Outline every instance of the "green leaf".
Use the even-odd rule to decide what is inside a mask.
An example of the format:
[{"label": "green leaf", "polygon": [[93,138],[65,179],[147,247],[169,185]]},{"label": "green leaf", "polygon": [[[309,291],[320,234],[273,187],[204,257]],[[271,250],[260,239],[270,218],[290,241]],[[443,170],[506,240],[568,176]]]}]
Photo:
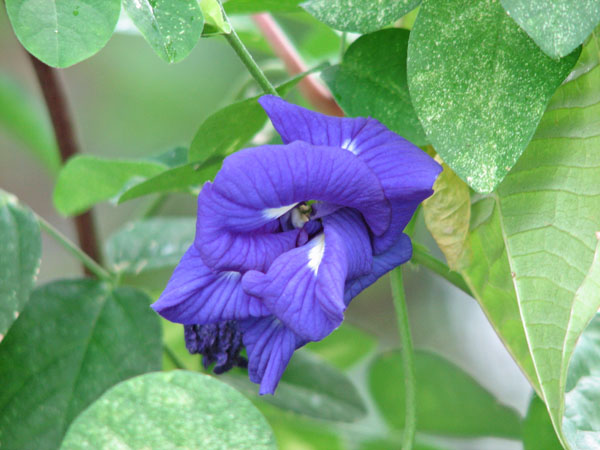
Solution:
[{"label": "green leaf", "polygon": [[[468,187],[446,164],[442,162],[443,170],[434,183],[434,194],[423,202],[423,207],[425,223],[445,257],[451,270],[457,271],[461,269],[469,230],[471,207],[470,192]],[[439,158],[435,158],[440,162]]]},{"label": "green leaf", "polygon": [[164,60],[170,63],[175,63],[187,57],[200,38],[204,24],[204,18],[200,7],[197,1],[183,0],[123,0],[123,7],[133,22],[156,53]]},{"label": "green leaf", "polygon": [[70,428],[61,447],[62,450],[90,448],[144,448],[235,449],[276,449],[273,434],[264,418],[252,403],[232,388],[212,377],[187,371],[146,374],[118,384],[107,392],[76,419]]},{"label": "green leaf", "polygon": [[0,73],[0,124],[4,129],[22,142],[53,175],[57,173],[60,167],[60,157],[51,126],[47,117],[41,109],[17,82],[5,76]]},{"label": "green leaf", "polygon": [[192,192],[203,184],[204,182],[213,178],[221,167],[222,158],[211,158],[203,163],[191,163],[169,169],[129,187],[125,187],[118,197],[118,203],[120,203],[146,195],[157,193],[180,192]]},{"label": "green leaf", "polygon": [[106,259],[109,268],[118,273],[130,273],[137,274],[143,271],[175,267],[193,241],[196,229],[194,218],[183,217],[177,218],[156,217],[137,221],[126,225],[120,230],[108,238],[106,245]]},{"label": "green leaf", "polygon": [[88,209],[96,203],[110,199],[121,193],[128,184],[136,184],[145,179],[155,175],[165,170],[167,166],[158,162],[125,160],[112,160],[102,159],[92,156],[82,155],[70,159],[60,172],[55,188],[53,198],[55,207],[63,215],[75,215]]},{"label": "green leaf", "polygon": [[558,439],[555,432],[545,404],[535,393],[532,397],[526,416],[523,422],[523,440],[524,450],[537,450],[541,449],[548,450],[562,450],[563,448]]},{"label": "green leaf", "polygon": [[363,0],[359,2],[352,0],[309,0],[302,4],[303,8],[318,19],[335,29],[343,31],[354,32],[363,34],[378,30],[391,24],[418,6],[421,0]]},{"label": "green leaf", "polygon": [[229,0],[223,5],[227,14],[246,14],[262,12],[297,12],[301,11],[298,5],[303,0]]},{"label": "green leaf", "polygon": [[[267,120],[266,114],[257,101],[263,94],[245,100],[231,104],[215,112],[204,121],[198,130],[191,144],[189,151],[189,162],[203,163],[212,157],[220,157],[221,159],[239,149],[263,128]],[[278,93],[283,97],[307,74],[300,74],[277,88]]]},{"label": "green leaf", "polygon": [[548,56],[555,58],[559,58],[569,54],[586,39],[600,21],[600,4],[595,0],[500,0],[503,6],[508,13],[527,33]]},{"label": "green leaf", "polygon": [[410,31],[401,29],[389,29],[362,36],[351,45],[346,52],[340,65],[332,67],[323,72],[322,76],[330,88],[335,98],[346,114],[353,117],[360,116],[370,116],[381,121],[389,128],[417,145],[426,145],[426,138],[412,105],[408,89],[406,66],[407,49]]},{"label": "green leaf", "polygon": [[538,379],[528,345],[511,274],[511,269],[503,236],[503,231],[498,211],[492,198],[476,199],[472,204],[471,211],[470,231],[467,243],[467,251],[470,259],[464,263],[462,274],[470,289],[496,332],[511,355],[519,365],[524,374],[537,392],[541,392]]},{"label": "green leaf", "polygon": [[217,0],[198,0],[205,20],[205,26],[210,26],[214,28],[217,32],[228,34],[231,32],[231,25],[227,22],[225,20],[223,16],[221,6]]},{"label": "green leaf", "polygon": [[[521,437],[521,427],[519,413],[510,408],[499,404],[492,394],[479,385],[473,378],[456,366],[438,355],[418,350],[415,354],[415,364],[417,380],[416,402],[417,406],[417,431],[456,436],[491,436],[517,438]],[[369,372],[369,389],[378,408],[389,425],[400,430],[404,427],[404,396],[403,371],[400,352],[395,351],[379,356],[373,363]]]},{"label": "green leaf", "polygon": [[16,198],[0,189],[0,342],[2,341],[7,331],[18,317],[28,301],[40,268],[41,258],[41,240],[39,223],[32,212],[18,203]]},{"label": "green leaf", "polygon": [[426,0],[421,7],[410,38],[408,52],[408,82],[414,107],[429,140],[443,160],[465,181],[478,192],[492,192],[517,161],[530,140],[550,98],[577,60],[579,50],[557,62],[543,53],[506,13],[496,0],[459,0],[448,2]]},{"label": "green leaf", "polygon": [[587,326],[575,348],[569,367],[566,386],[565,409],[563,421],[563,426],[566,438],[573,449],[600,448],[600,357],[600,313],[597,313],[591,323]]},{"label": "green leaf", "polygon": [[[537,390],[549,409],[555,428],[560,434],[567,368],[577,338],[600,307],[600,268],[597,233],[600,229],[600,192],[597,181],[600,177],[600,129],[597,119],[600,109],[600,68],[598,64],[598,43],[594,39],[584,50],[582,57],[588,67],[588,71],[577,70],[557,91],[528,148],[493,196],[481,201],[487,211],[478,221],[495,230],[495,235],[486,242],[487,248],[474,251],[472,261],[480,280],[488,279],[487,284],[503,286],[502,299],[491,288],[486,291],[473,287],[477,297],[484,305],[495,304],[495,310],[488,309],[488,317],[498,330],[498,325],[509,320],[514,326],[498,332],[505,341],[515,342],[519,333],[514,319],[519,318],[525,331],[525,337],[535,368]],[[513,353],[531,378],[528,360],[523,360],[521,350]],[[483,254],[486,262],[476,261]],[[515,306],[520,314],[515,316]],[[564,434],[560,438],[565,445]]]},{"label": "green leaf", "polygon": [[18,39],[29,52],[45,63],[51,66],[64,68],[77,63],[95,54],[108,42],[116,26],[121,10],[121,0],[6,0],[7,12],[13,28]]},{"label": "green leaf", "polygon": [[377,343],[374,337],[351,325],[344,323],[325,339],[318,341],[309,343],[304,347],[308,350],[318,355],[336,367],[342,369],[348,369],[373,352],[376,347]]},{"label": "green leaf", "polygon": [[[374,439],[361,443],[359,450],[387,450],[395,448],[401,448],[402,442],[399,440],[394,441],[385,439]],[[421,438],[417,436],[414,443],[413,450],[444,450],[440,446],[427,443],[421,442]]]},{"label": "green leaf", "polygon": [[161,366],[161,345],[160,326],[157,315],[149,308],[150,299],[143,293],[130,288],[120,288],[113,290],[106,284],[88,279],[53,282],[35,290],[27,306],[0,346],[0,382],[3,387],[0,391],[0,430],[3,448],[17,448],[54,449],[58,447],[67,428],[73,419],[108,388],[125,379],[148,371],[159,370]]},{"label": "green leaf", "polygon": [[[284,373],[274,396],[262,396],[261,399],[278,407],[319,419],[347,422],[353,422],[366,416],[366,407],[360,395],[348,377],[337,369],[309,353],[300,351],[295,353]],[[222,377],[229,383],[251,397],[257,397],[258,386],[248,380],[247,374],[239,375],[232,374]]]}]

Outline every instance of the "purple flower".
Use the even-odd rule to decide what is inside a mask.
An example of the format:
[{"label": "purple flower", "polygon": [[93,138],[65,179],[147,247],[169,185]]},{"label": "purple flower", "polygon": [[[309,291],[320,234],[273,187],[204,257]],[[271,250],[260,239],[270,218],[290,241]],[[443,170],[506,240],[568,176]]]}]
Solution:
[{"label": "purple flower", "polygon": [[176,268],[165,290],[153,308],[168,320],[186,325],[186,340],[189,350],[205,354],[205,364],[216,362],[218,372],[247,362],[239,354],[241,341],[247,349],[249,378],[260,385],[260,394],[273,393],[294,351],[308,342],[323,339],[342,323],[344,311],[352,298],[388,271],[408,260],[412,252],[410,239],[402,233],[419,203],[432,194],[432,185],[442,168],[422,151],[374,119],[328,117],[288,103],[274,96],[264,96],[259,100],[286,145],[269,145],[242,150],[226,158],[213,183],[206,183],[198,197],[198,217],[195,241]]}]

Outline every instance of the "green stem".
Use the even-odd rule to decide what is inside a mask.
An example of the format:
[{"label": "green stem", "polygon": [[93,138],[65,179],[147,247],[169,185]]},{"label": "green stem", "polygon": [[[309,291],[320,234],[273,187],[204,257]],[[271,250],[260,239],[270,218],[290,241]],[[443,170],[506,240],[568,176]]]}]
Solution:
[{"label": "green stem", "polygon": [[225,12],[221,4],[222,12],[224,19],[231,27],[231,32],[224,35],[226,39],[250,73],[257,82],[265,94],[270,94],[278,96],[277,91],[267,78],[237,34]]},{"label": "green stem", "polygon": [[185,365],[184,365],[171,348],[166,345],[163,345],[163,350],[164,352],[171,361],[176,368],[179,369],[186,369]]},{"label": "green stem", "polygon": [[429,251],[423,246],[413,241],[413,251],[412,262],[422,265],[443,278],[473,298],[474,296],[464,279],[460,274],[452,270],[443,262],[439,260],[429,253]]},{"label": "green stem", "polygon": [[91,258],[59,231],[43,218],[38,215],[36,215],[42,229],[59,243],[74,256],[81,261],[81,262],[90,272],[101,280],[114,282],[114,277],[110,273]]},{"label": "green stem", "polygon": [[403,437],[402,450],[412,450],[416,431],[416,380],[413,353],[412,341],[403,283],[402,274],[402,268],[398,267],[390,273],[392,293],[397,317],[398,328],[402,349],[402,359],[405,388],[405,419]]}]

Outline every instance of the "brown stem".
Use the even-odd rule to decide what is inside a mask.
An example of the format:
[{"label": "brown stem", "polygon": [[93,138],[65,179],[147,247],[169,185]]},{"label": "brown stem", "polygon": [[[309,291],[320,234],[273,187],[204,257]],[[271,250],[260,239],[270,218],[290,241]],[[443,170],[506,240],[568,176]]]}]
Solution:
[{"label": "brown stem", "polygon": [[[63,163],[73,156],[79,153],[78,146],[70,116],[65,93],[57,70],[45,64],[29,53],[29,55],[33,66],[50,116],[61,157]],[[80,248],[95,261],[100,262],[100,253],[97,240],[96,228],[91,210],[74,217],[77,235]],[[88,276],[92,274],[84,265],[84,271]]]},{"label": "brown stem", "polygon": [[[253,15],[252,18],[257,25],[277,56],[283,61],[290,75],[296,75],[306,71],[307,68],[301,57],[293,45],[279,26],[271,16],[266,13]],[[309,75],[300,82],[299,87],[302,93],[315,108],[326,114],[341,117],[345,115],[337,104],[329,92],[319,81],[315,76]]]}]

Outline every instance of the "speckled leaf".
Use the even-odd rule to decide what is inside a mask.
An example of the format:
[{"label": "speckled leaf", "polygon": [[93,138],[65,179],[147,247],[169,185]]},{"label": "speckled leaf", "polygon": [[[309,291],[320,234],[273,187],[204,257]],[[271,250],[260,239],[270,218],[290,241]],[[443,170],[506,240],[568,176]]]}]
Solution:
[{"label": "speckled leaf", "polygon": [[298,5],[303,0],[229,0],[223,4],[227,14],[245,14],[261,12],[296,12],[301,11]]},{"label": "speckled leaf", "polygon": [[0,189],[0,342],[2,341],[6,333],[26,305],[38,274],[41,260],[41,240],[39,223],[32,212],[18,203],[16,198]]},{"label": "speckled leaf", "polygon": [[[415,364],[417,384],[416,398],[417,410],[417,431],[456,436],[493,436],[513,438],[519,438],[521,434],[520,418],[518,412],[506,406],[499,404],[495,397],[481,386],[463,370],[441,357],[425,351],[416,351],[415,356]],[[388,424],[399,431],[404,427],[404,391],[403,374],[402,360],[399,352],[395,351],[381,355],[373,362],[368,375],[369,389],[377,407]]]},{"label": "speckled leaf", "polygon": [[197,1],[183,0],[123,0],[123,5],[128,15],[153,49],[162,59],[170,63],[181,61],[191,52],[201,36],[204,24],[204,18],[200,7]]},{"label": "speckled leaf", "polygon": [[27,50],[39,59],[49,65],[55,67],[67,67],[79,62],[91,56],[100,50],[109,40],[116,26],[121,9],[121,0],[6,0],[6,7],[10,21],[19,40]]},{"label": "speckled leaf", "polygon": [[353,42],[344,55],[342,63],[325,70],[322,75],[332,92],[337,102],[348,116],[370,116],[379,120],[391,129],[417,145],[427,144],[424,132],[413,108],[408,89],[406,69],[406,62],[409,31],[401,29],[388,29],[365,35]]},{"label": "speckled leaf", "polygon": [[4,130],[25,144],[25,148],[33,154],[52,175],[56,174],[60,167],[60,157],[51,126],[46,113],[38,102],[33,101],[33,95],[26,92],[23,86],[5,75],[0,74],[0,129]]},{"label": "speckled leaf", "polygon": [[309,0],[301,5],[308,12],[334,29],[364,34],[384,28],[403,16],[418,6],[421,0]]},{"label": "speckled leaf", "polygon": [[[239,149],[251,139],[254,135],[260,131],[267,121],[266,114],[258,102],[260,95],[231,104],[215,112],[204,121],[198,129],[189,149],[189,161],[197,164],[206,162],[211,158],[222,158]],[[278,93],[283,97],[307,74],[301,74],[288,81],[277,88]]]},{"label": "speckled leaf", "polygon": [[[566,386],[565,409],[563,421],[563,426],[566,438],[573,449],[588,449],[600,448],[600,313],[597,314],[585,330],[576,346],[569,366]],[[598,289],[598,284],[593,288]]]},{"label": "speckled leaf", "polygon": [[61,214],[72,215],[85,211],[96,203],[108,200],[118,195],[130,186],[162,172],[167,169],[166,165],[158,162],[126,160],[111,160],[103,159],[92,156],[82,155],[70,159],[60,172],[53,195],[54,205]]},{"label": "speckled leaf", "polygon": [[196,229],[195,218],[181,217],[157,217],[137,221],[128,224],[108,238],[106,242],[106,258],[108,266],[115,272],[139,274],[141,271],[175,267],[187,249],[193,241]]},{"label": "speckled leaf", "polygon": [[[285,371],[279,384],[275,395],[259,397],[263,400],[284,409],[319,419],[347,422],[353,422],[366,416],[367,412],[366,407],[359,393],[347,375],[324,361],[320,358],[303,351],[298,351],[294,355]],[[249,381],[246,373],[223,376],[228,382],[241,391],[252,397],[257,397],[257,385]]]},{"label": "speckled leaf", "polygon": [[434,194],[423,202],[423,207],[425,223],[445,257],[450,268],[457,271],[461,269],[463,260],[469,228],[471,208],[470,193],[468,187],[446,164],[442,164],[443,170],[434,183]]},{"label": "speckled leaf", "polygon": [[168,449],[180,448],[222,450],[233,449],[264,450],[276,448],[274,437],[265,419],[249,400],[229,386],[209,376],[187,371],[166,372],[146,374],[121,383],[109,390],[77,418],[69,429],[60,449],[64,450],[94,448],[124,448],[139,449],[143,448]]},{"label": "speckled leaf", "polygon": [[0,430],[3,448],[56,449],[72,420],[107,389],[122,380],[148,371],[161,370],[161,335],[158,317],[149,307],[151,300],[142,292],[129,288],[112,289],[107,285],[91,279],[53,282],[35,290],[29,303],[0,346],[0,410]]},{"label": "speckled leaf", "polygon": [[[476,273],[479,287],[473,286],[477,297],[487,309],[488,316],[497,329],[503,323],[512,325],[499,332],[502,338],[514,343],[513,336],[517,329],[513,309],[518,306],[520,320],[525,330],[525,340],[535,367],[538,391],[548,407],[554,425],[564,443],[561,427],[567,368],[576,340],[600,306],[600,265],[596,234],[600,229],[600,191],[597,186],[600,175],[600,130],[597,119],[600,112],[600,68],[598,64],[598,42],[594,39],[585,48],[580,63],[569,80],[558,89],[541,121],[535,136],[519,161],[500,186],[497,193],[479,202],[488,214],[479,214],[478,222],[495,231],[495,235],[484,243],[487,249],[475,251],[466,275]],[[518,361],[524,361],[518,356],[522,351],[512,351]],[[477,261],[478,255],[485,255],[486,261]],[[510,275],[512,289],[508,290],[507,279]],[[588,71],[581,70],[582,63]]]},{"label": "speckled leaf", "polygon": [[410,37],[408,53],[408,81],[413,104],[428,138],[444,161],[477,192],[492,192],[514,165],[530,140],[551,96],[577,61],[578,51],[559,61],[555,61],[543,53],[506,13],[497,0],[468,0],[440,1],[426,0],[422,5]]},{"label": "speckled leaf", "polygon": [[500,0],[507,13],[521,26],[546,54],[554,58],[559,58],[569,54],[586,39],[600,21],[600,3],[596,0]]}]

